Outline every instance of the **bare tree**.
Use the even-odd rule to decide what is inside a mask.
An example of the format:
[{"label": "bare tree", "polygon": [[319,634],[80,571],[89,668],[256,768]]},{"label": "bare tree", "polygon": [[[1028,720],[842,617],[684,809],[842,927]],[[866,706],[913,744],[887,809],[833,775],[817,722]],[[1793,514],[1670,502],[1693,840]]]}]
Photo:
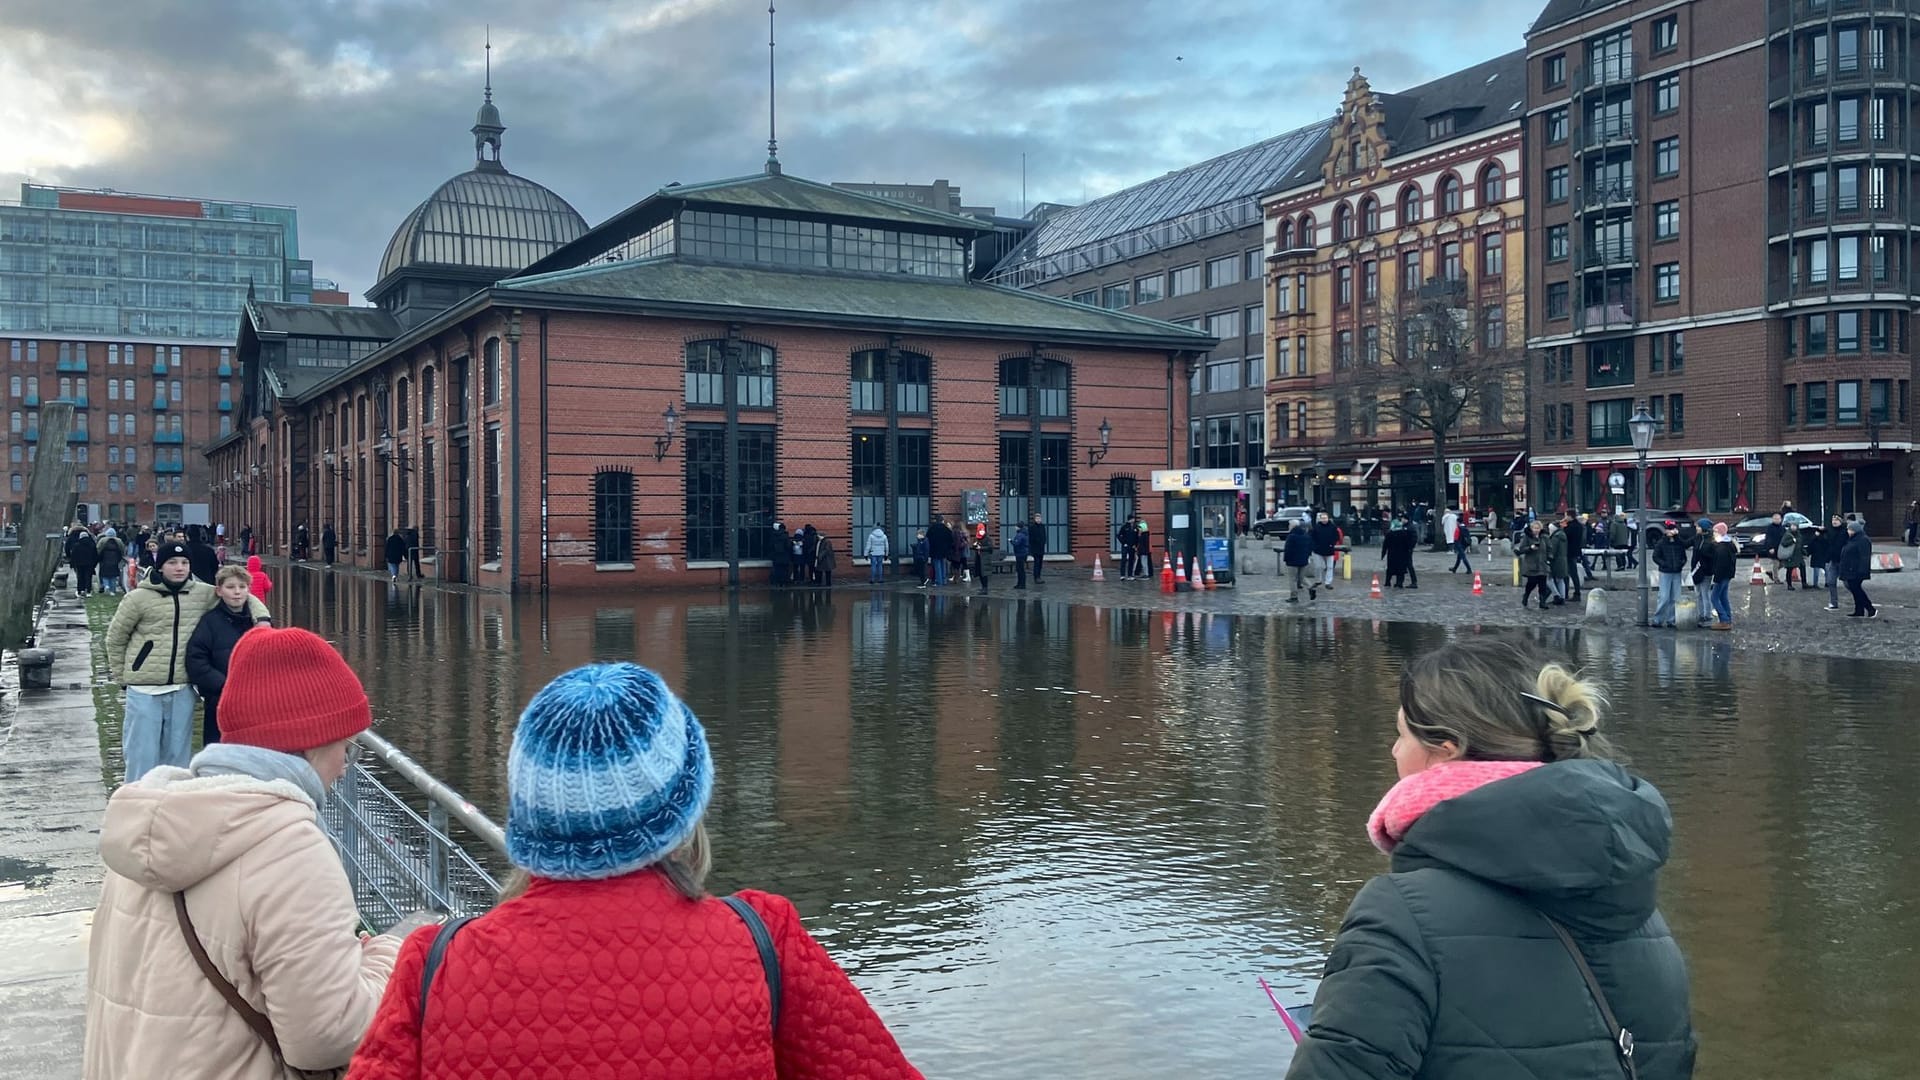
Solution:
[{"label": "bare tree", "polygon": [[1507,323],[1512,306],[1506,293],[1484,296],[1477,305],[1464,280],[1440,279],[1420,287],[1394,310],[1383,304],[1383,325],[1360,328],[1357,343],[1350,332],[1336,335],[1331,384],[1335,396],[1336,438],[1354,439],[1356,423],[1362,438],[1375,438],[1380,422],[1396,424],[1403,433],[1426,435],[1433,454],[1433,487],[1438,504],[1446,503],[1448,451],[1470,419],[1483,428],[1517,428],[1524,417],[1525,350],[1508,342],[1521,334]]}]

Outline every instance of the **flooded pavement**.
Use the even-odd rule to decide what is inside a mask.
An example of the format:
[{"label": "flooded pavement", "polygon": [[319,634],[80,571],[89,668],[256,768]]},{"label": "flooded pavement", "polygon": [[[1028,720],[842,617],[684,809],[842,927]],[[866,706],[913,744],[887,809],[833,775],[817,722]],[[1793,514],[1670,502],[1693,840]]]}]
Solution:
[{"label": "flooded pavement", "polygon": [[[517,710],[552,675],[589,660],[631,658],[658,669],[704,719],[716,758],[715,889],[757,886],[789,895],[930,1076],[1275,1076],[1291,1046],[1254,978],[1265,975],[1284,1001],[1305,1000],[1347,901],[1384,862],[1365,840],[1363,819],[1393,778],[1389,751],[1399,665],[1465,630],[1407,622],[1105,609],[1047,599],[843,591],[828,596],[576,597],[516,601],[293,568],[274,595],[281,621],[312,627],[338,643],[370,687],[379,731],[497,816],[504,812],[504,756]],[[1554,626],[1529,631],[1544,647],[1589,669],[1614,695],[1612,731],[1673,804],[1678,832],[1663,903],[1692,964],[1702,1077],[1911,1075],[1920,1037],[1911,1020],[1920,986],[1920,811],[1910,781],[1920,768],[1920,729],[1911,720],[1920,666],[1735,650],[1725,635],[1607,636]]]}]

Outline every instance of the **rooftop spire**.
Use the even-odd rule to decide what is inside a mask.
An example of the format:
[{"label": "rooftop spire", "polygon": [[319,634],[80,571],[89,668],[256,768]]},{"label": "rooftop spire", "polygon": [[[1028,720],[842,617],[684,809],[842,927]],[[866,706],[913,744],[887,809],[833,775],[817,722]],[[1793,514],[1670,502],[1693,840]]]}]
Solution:
[{"label": "rooftop spire", "polygon": [[775,45],[774,34],[775,5],[770,1],[768,10],[769,18],[769,125],[768,158],[765,169],[769,175],[779,175],[782,170],[777,156],[776,117],[775,104],[776,94],[774,49]]},{"label": "rooftop spire", "polygon": [[505,128],[498,110],[491,100],[491,46],[489,25],[486,30],[485,49],[485,84],[483,104],[478,111],[474,126],[470,129],[475,138],[476,170],[505,172],[500,159],[502,137]]}]

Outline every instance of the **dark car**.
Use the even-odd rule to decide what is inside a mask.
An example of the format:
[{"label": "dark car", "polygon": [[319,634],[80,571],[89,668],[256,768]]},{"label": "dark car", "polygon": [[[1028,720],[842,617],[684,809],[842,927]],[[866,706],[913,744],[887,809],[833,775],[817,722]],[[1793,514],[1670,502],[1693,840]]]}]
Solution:
[{"label": "dark car", "polygon": [[1737,542],[1739,554],[1743,557],[1757,556],[1765,544],[1765,534],[1772,522],[1771,515],[1760,515],[1746,518],[1729,527],[1729,535]]},{"label": "dark car", "polygon": [[1262,518],[1251,525],[1251,533],[1257,538],[1264,539],[1283,536],[1289,531],[1296,520],[1305,520],[1310,526],[1313,519],[1313,511],[1305,507],[1285,507],[1279,509],[1273,516]]}]

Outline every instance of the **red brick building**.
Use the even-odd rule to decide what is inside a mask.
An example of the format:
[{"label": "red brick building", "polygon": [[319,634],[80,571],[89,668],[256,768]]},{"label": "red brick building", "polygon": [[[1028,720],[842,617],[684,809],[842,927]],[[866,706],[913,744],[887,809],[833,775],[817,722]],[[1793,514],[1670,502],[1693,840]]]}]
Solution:
[{"label": "red brick building", "polygon": [[1651,455],[1650,504],[1719,516],[1772,508],[1789,499],[1807,513],[1860,512],[1876,535],[1896,533],[1915,494],[1909,324],[1917,292],[1912,267],[1912,111],[1920,99],[1913,24],[1904,4],[1793,0],[1551,0],[1528,34],[1528,302],[1535,504],[1589,510],[1606,501],[1605,476],[1634,464],[1626,419],[1641,402],[1663,422]]},{"label": "red brick building", "polygon": [[[245,430],[209,451],[229,520],[250,520],[282,554],[305,522],[317,557],[322,526],[334,524],[346,563],[374,567],[389,529],[418,527],[430,575],[509,591],[702,584],[759,579],[775,522],[813,525],[836,543],[842,576],[861,573],[856,555],[873,525],[884,526],[899,557],[933,514],[959,520],[968,492],[981,492],[990,524],[1003,535],[1036,510],[1049,525],[1049,553],[1086,560],[1107,550],[1117,516],[1142,511],[1159,533],[1159,507],[1146,501],[1148,470],[1170,466],[1185,416],[1187,365],[1214,340],[1187,328],[967,280],[968,246],[987,229],[978,221],[783,176],[773,164],[765,175],[661,190],[600,226],[561,244],[536,236],[533,264],[426,316],[420,290],[457,280],[434,266],[418,271],[410,300],[373,289],[384,310],[356,309],[325,327],[303,306],[250,304],[238,351],[246,370]],[[325,341],[335,355],[370,348],[338,369],[289,366],[273,346],[293,339]],[[528,229],[503,215],[505,234],[468,234],[467,251],[514,246]]]}]

